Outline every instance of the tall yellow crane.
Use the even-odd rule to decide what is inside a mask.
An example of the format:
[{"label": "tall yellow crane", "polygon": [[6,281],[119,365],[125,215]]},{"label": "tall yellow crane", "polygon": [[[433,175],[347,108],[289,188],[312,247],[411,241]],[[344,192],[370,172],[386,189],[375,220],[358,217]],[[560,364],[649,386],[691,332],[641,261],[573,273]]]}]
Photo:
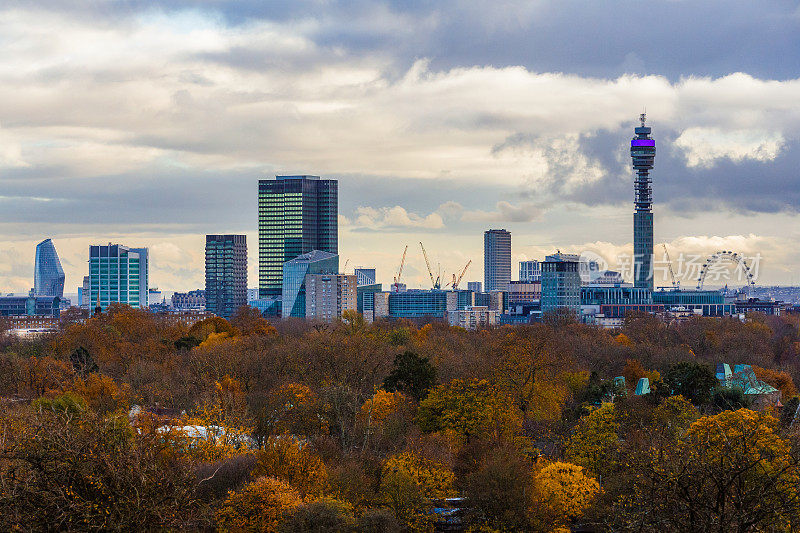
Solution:
[{"label": "tall yellow crane", "polygon": [[420,244],[422,251],[423,255],[433,288],[435,289],[439,289],[441,285],[440,284],[440,277],[434,277],[427,255],[426,251],[422,242],[420,240]]},{"label": "tall yellow crane", "polygon": [[459,285],[467,270],[471,264],[472,260],[469,260],[463,269],[460,275],[458,277],[454,272],[453,277],[453,281],[451,285],[453,290],[457,290]]}]

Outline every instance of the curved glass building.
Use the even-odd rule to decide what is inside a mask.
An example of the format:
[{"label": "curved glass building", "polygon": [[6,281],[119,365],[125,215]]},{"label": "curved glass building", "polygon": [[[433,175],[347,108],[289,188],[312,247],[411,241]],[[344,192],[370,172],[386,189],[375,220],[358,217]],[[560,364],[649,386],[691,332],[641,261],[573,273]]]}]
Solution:
[{"label": "curved glass building", "polygon": [[651,128],[645,125],[646,114],[640,114],[641,127],[635,127],[635,135],[631,141],[631,146],[630,150],[634,169],[636,173],[635,182],[634,245],[633,265],[634,269],[634,287],[653,289],[653,224],[651,179],[648,172],[653,169],[656,149],[655,142],[651,137]]},{"label": "curved glass building", "polygon": [[35,253],[34,290],[34,295],[52,296],[63,297],[65,279],[65,275],[63,270],[53,242],[48,238],[37,245]]}]

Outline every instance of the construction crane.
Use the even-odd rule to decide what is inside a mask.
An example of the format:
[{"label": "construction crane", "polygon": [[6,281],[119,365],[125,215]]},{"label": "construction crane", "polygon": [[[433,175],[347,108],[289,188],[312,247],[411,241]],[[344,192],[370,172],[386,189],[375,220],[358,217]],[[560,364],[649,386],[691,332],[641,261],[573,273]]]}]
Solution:
[{"label": "construction crane", "polygon": [[460,275],[458,277],[454,272],[453,276],[453,280],[451,286],[453,290],[457,290],[459,285],[467,270],[471,264],[472,260],[469,260],[463,269]]},{"label": "construction crane", "polygon": [[395,292],[399,292],[399,286],[404,266],[406,256],[408,248],[408,245],[406,245],[403,253],[397,275],[394,278],[393,289]]},{"label": "construction crane", "polygon": [[434,277],[426,251],[422,242],[420,240],[420,244],[422,251],[423,255],[433,288],[436,289],[440,289],[440,277]]},{"label": "construction crane", "polygon": [[668,263],[669,272],[671,279],[673,289],[680,289],[680,282],[676,280],[672,266],[670,257],[665,243],[662,243],[666,259]]},{"label": "construction crane", "polygon": [[342,270],[342,273],[346,273],[346,270],[349,263],[349,257],[345,262],[344,266]]}]

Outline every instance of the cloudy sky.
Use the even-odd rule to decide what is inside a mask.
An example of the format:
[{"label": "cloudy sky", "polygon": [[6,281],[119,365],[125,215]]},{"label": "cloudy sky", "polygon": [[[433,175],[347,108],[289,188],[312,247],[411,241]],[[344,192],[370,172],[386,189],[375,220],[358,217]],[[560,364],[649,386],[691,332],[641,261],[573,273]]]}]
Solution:
[{"label": "cloudy sky", "polygon": [[667,243],[672,258],[730,250],[760,256],[759,281],[777,284],[800,283],[800,185],[800,10],[796,1],[700,0],[424,2],[197,0],[5,0],[0,11],[0,292],[23,291],[32,285],[35,243],[53,237],[67,274],[67,292],[74,292],[86,270],[88,244],[112,241],[151,248],[151,283],[169,291],[202,287],[204,234],[237,232],[248,234],[251,287],[257,286],[257,179],[287,173],[313,174],[340,179],[340,256],[353,265],[376,266],[381,279],[388,284],[408,243],[407,283],[422,286],[427,276],[417,242],[421,240],[447,277],[473,259],[467,279],[482,280],[482,231],[494,226],[512,230],[514,259],[538,258],[549,252],[593,250],[611,259],[631,251],[633,178],[627,149],[638,114],[645,110],[658,145],[654,181],[656,243]]}]

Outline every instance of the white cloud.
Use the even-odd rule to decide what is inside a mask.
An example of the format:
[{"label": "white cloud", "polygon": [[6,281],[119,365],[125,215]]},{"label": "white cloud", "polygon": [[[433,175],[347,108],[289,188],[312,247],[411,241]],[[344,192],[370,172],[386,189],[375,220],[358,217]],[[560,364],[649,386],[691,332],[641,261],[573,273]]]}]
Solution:
[{"label": "white cloud", "polygon": [[695,127],[684,130],[675,141],[675,145],[682,149],[686,158],[687,166],[693,167],[697,166],[706,167],[713,166],[720,158],[727,158],[736,162],[748,159],[763,161],[773,160],[777,156],[785,141],[780,133],[761,130],[743,130],[725,131],[719,128],[710,128]]},{"label": "white cloud", "polygon": [[439,229],[444,227],[444,223],[441,216],[437,213],[433,213],[423,216],[408,211],[404,208],[400,206],[376,208],[368,207],[360,207],[356,209],[354,224],[359,227],[365,229],[419,228],[430,229]]}]

